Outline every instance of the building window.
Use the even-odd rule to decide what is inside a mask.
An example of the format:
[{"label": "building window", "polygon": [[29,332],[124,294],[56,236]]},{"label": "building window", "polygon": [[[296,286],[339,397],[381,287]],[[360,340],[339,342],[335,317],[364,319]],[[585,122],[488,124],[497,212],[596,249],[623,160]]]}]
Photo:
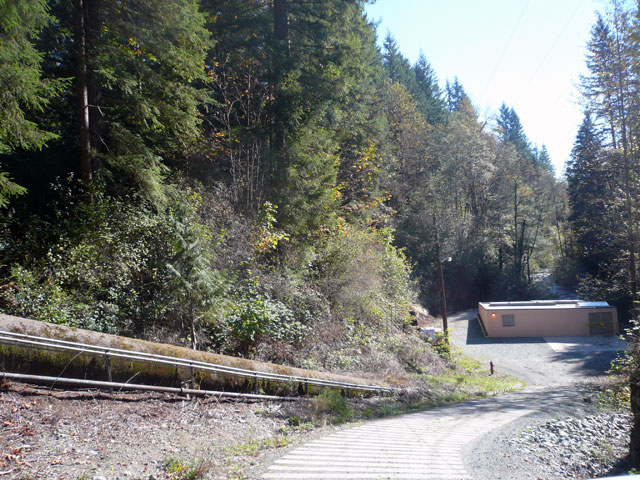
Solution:
[{"label": "building window", "polygon": [[513,326],[515,326],[515,323],[514,314],[505,314],[507,315],[502,315],[502,322],[504,327]]}]

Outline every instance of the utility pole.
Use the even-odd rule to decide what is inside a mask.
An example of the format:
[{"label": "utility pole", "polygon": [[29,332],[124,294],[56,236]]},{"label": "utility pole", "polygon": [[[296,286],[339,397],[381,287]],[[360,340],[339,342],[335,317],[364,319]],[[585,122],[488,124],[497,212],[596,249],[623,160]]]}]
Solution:
[{"label": "utility pole", "polygon": [[435,229],[436,241],[435,245],[436,249],[436,257],[438,272],[442,315],[443,327],[443,331],[445,342],[448,343],[448,321],[447,314],[446,297],[444,280],[440,247],[439,227],[438,226],[436,214],[434,212],[433,217],[433,221]]}]

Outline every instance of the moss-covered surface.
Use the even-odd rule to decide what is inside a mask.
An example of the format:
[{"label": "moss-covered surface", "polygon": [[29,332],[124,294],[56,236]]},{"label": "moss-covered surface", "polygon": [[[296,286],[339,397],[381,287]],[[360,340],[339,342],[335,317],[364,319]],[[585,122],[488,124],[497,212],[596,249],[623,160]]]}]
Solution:
[{"label": "moss-covered surface", "polygon": [[[99,346],[181,358],[248,370],[360,384],[369,384],[361,379],[317,371],[307,370],[207,352],[196,351],[181,347],[95,332],[12,316],[0,314],[0,330]],[[60,352],[14,346],[0,345],[0,367],[10,372],[104,380],[108,379],[106,358],[92,355],[79,355],[74,352]],[[140,362],[110,357],[113,382],[148,383],[177,387],[191,383],[191,373],[188,368]],[[196,388],[274,394],[291,394],[296,392],[314,394],[322,389],[310,385],[304,387],[289,383],[234,376],[220,373],[195,370],[194,378]],[[348,395],[355,393],[351,390],[343,393]]]}]

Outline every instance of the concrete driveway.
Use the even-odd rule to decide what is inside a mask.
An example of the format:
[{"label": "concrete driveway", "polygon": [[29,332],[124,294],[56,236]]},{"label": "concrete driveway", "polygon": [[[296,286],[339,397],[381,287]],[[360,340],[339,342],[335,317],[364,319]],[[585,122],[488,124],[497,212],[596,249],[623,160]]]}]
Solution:
[{"label": "concrete driveway", "polygon": [[474,358],[485,362],[488,369],[490,360],[494,363],[496,371],[510,374],[520,378],[530,385],[563,385],[575,382],[583,382],[594,376],[602,375],[609,369],[611,363],[626,347],[626,343],[617,336],[510,338],[483,338],[476,318],[477,310],[470,310],[448,317],[452,343]]}]

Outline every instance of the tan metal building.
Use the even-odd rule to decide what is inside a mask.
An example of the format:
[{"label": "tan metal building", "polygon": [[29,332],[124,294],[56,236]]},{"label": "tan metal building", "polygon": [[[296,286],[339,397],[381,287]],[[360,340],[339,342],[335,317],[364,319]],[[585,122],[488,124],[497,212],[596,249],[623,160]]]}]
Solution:
[{"label": "tan metal building", "polygon": [[568,336],[610,335],[618,333],[617,309],[606,302],[591,302],[576,300],[540,300],[521,302],[494,302],[478,304],[478,319],[484,335],[488,337],[545,337]]}]

